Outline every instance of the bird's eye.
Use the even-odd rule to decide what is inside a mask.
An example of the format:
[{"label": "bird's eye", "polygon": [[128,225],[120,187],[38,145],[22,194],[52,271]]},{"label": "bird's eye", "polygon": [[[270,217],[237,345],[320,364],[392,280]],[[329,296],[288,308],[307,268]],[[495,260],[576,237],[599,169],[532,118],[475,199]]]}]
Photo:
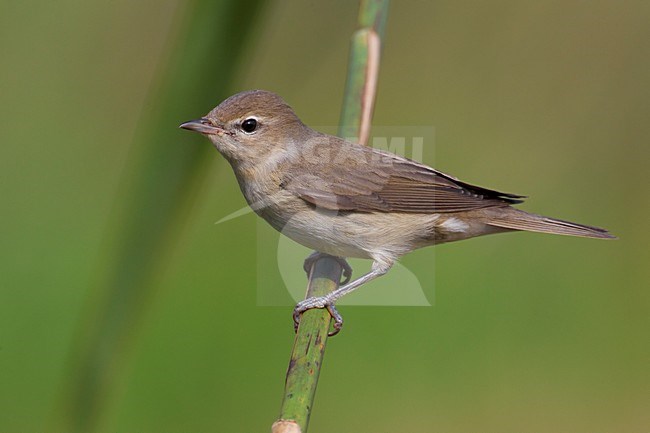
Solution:
[{"label": "bird's eye", "polygon": [[257,120],[253,118],[248,118],[241,123],[241,128],[244,132],[249,134],[254,132],[257,128],[258,124]]}]

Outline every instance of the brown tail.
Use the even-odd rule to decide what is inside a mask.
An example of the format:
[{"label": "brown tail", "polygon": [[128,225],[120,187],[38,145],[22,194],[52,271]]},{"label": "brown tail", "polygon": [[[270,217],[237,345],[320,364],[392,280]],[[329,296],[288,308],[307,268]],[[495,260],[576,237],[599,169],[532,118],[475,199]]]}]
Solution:
[{"label": "brown tail", "polygon": [[496,208],[490,209],[491,212],[486,212],[487,219],[486,222],[488,225],[515,230],[519,230],[564,235],[594,238],[609,239],[616,239],[616,237],[608,233],[607,229],[579,224],[529,213],[510,207]]}]

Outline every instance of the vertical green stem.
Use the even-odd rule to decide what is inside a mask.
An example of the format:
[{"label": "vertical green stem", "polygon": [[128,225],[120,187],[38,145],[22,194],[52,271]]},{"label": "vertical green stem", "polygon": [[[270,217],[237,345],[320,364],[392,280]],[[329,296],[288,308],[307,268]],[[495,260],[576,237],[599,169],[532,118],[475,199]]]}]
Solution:
[{"label": "vertical green stem", "polygon": [[366,144],[368,139],[377,83],[380,53],[388,8],[388,0],[362,0],[359,15],[359,29],[352,35],[347,80],[339,128],[339,136],[355,141]]},{"label": "vertical green stem", "polygon": [[[368,139],[377,81],[381,44],[388,8],[388,0],[362,0],[360,3],[359,28],[352,36],[347,81],[339,130],[340,136],[365,144]],[[319,375],[323,360],[331,319],[328,311],[324,309],[314,309],[303,313],[296,336],[287,373],[284,396],[279,419],[272,427],[273,433],[306,433],[312,409]],[[322,258],[314,264],[310,277],[306,297],[322,296],[336,289],[340,280],[342,269],[336,261],[330,258]]]},{"label": "vertical green stem", "polygon": [[[193,113],[201,112],[228,93],[227,87],[236,76],[239,54],[255,22],[253,13],[241,14],[241,3],[236,0],[221,1],[194,0],[187,2],[179,12],[180,26],[169,63],[160,69],[162,75],[139,123],[138,131],[122,180],[122,187],[107,229],[102,266],[89,292],[89,297],[72,350],[59,404],[46,430],[54,432],[89,432],[104,431],[115,404],[119,399],[142,318],[156,291],[159,276],[172,250],[197,183],[204,176],[206,155],[211,150],[204,144],[192,146],[177,128],[178,123]],[[260,10],[263,0],[249,2],[250,11]]]},{"label": "vertical green stem", "polygon": [[[331,319],[327,310],[314,310],[306,311],[302,316],[298,331],[296,335],[286,378],[285,391],[281,411],[281,420],[291,420],[298,424],[302,430],[295,431],[306,431],[315,395],[320,370],[324,355]],[[337,288],[341,275],[341,266],[332,258],[323,258],[314,265],[310,274],[307,296],[322,296]],[[277,430],[273,431],[284,432],[293,430]]]}]

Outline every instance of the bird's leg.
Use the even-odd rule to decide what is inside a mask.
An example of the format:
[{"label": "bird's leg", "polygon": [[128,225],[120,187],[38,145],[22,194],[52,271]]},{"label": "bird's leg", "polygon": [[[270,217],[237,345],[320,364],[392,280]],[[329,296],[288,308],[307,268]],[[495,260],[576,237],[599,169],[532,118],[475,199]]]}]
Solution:
[{"label": "bird's leg", "polygon": [[296,330],[299,323],[301,314],[309,309],[320,308],[327,308],[334,321],[334,330],[329,336],[337,334],[340,330],[343,323],[343,319],[334,306],[334,303],[343,296],[355,290],[362,285],[372,280],[385,274],[392,266],[392,262],[381,262],[375,261],[372,266],[371,271],[355,280],[324,296],[308,298],[298,303],[294,309],[293,316]]},{"label": "bird's leg", "polygon": [[338,262],[341,267],[342,266],[344,279],[338,284],[343,286],[349,282],[351,278],[353,272],[351,267],[344,258],[323,253],[315,251],[307,257],[304,262],[303,267],[306,273],[308,278],[309,278],[311,270],[314,264],[320,259],[326,257],[330,258]]}]

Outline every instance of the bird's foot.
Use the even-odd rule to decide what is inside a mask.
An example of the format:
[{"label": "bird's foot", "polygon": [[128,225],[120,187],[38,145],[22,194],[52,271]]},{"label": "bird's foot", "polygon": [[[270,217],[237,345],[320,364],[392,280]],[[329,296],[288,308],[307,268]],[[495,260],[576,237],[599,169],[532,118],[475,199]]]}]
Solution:
[{"label": "bird's foot", "polygon": [[332,331],[328,333],[329,336],[333,336],[339,333],[343,324],[343,318],[334,306],[334,301],[327,296],[322,296],[320,297],[314,297],[308,298],[298,303],[295,307],[293,312],[294,328],[297,331],[301,316],[306,311],[312,309],[320,309],[324,308],[327,309],[334,322]]},{"label": "bird's foot", "polygon": [[323,253],[315,251],[306,258],[304,262],[303,268],[306,272],[308,279],[313,265],[320,259],[326,257],[330,258],[338,262],[341,267],[342,267],[344,279],[339,283],[341,286],[346,284],[350,281],[352,274],[352,269],[351,267],[344,258]]}]

